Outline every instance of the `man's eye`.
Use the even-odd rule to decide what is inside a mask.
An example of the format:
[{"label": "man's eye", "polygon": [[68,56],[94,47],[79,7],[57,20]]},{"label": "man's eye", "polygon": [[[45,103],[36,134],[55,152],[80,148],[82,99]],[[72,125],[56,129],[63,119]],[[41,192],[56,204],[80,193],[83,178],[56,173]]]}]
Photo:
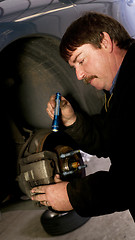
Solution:
[{"label": "man's eye", "polygon": [[82,65],[84,61],[84,59],[80,61],[79,64]]}]

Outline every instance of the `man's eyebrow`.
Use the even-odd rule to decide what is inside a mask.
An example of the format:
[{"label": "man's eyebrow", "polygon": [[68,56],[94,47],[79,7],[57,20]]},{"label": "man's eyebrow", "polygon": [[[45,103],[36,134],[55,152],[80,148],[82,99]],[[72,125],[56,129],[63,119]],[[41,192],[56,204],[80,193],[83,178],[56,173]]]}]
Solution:
[{"label": "man's eyebrow", "polygon": [[80,52],[75,58],[73,61],[73,63],[76,63],[77,59],[82,52]]}]

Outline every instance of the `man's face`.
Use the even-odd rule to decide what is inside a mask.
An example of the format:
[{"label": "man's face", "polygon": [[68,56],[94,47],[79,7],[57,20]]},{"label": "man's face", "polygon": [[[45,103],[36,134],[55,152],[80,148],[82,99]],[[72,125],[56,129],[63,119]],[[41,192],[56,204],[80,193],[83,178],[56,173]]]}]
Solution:
[{"label": "man's face", "polygon": [[75,49],[77,50],[73,51],[72,55],[69,60],[69,62],[70,66],[75,68],[76,73],[78,80],[83,80],[84,78],[86,83],[93,85],[92,86],[99,90],[104,89],[109,91],[111,87],[113,79],[114,79],[116,72],[114,68],[114,62],[113,53],[104,46],[100,48],[102,49],[96,48],[90,44],[85,44]]}]

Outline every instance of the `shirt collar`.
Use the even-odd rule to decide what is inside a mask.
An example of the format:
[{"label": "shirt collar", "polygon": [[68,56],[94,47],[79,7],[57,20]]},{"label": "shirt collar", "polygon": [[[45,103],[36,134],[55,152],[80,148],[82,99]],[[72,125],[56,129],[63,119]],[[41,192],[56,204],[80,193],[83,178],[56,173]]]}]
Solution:
[{"label": "shirt collar", "polygon": [[111,88],[109,92],[110,92],[111,95],[112,93],[117,80],[120,69],[119,67],[119,70],[118,70],[116,75],[113,80]]}]

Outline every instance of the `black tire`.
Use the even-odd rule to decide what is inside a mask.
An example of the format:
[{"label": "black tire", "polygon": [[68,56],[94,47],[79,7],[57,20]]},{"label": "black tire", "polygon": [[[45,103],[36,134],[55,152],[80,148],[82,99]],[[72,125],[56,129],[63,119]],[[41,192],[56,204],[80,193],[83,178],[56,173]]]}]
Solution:
[{"label": "black tire", "polygon": [[74,210],[62,214],[54,215],[54,217],[49,217],[51,216],[51,212],[50,214],[48,209],[47,211],[42,214],[41,219],[41,223],[44,229],[49,235],[56,236],[65,234],[70,232],[78,228],[87,222],[90,218],[87,217],[87,218],[79,216]]}]

